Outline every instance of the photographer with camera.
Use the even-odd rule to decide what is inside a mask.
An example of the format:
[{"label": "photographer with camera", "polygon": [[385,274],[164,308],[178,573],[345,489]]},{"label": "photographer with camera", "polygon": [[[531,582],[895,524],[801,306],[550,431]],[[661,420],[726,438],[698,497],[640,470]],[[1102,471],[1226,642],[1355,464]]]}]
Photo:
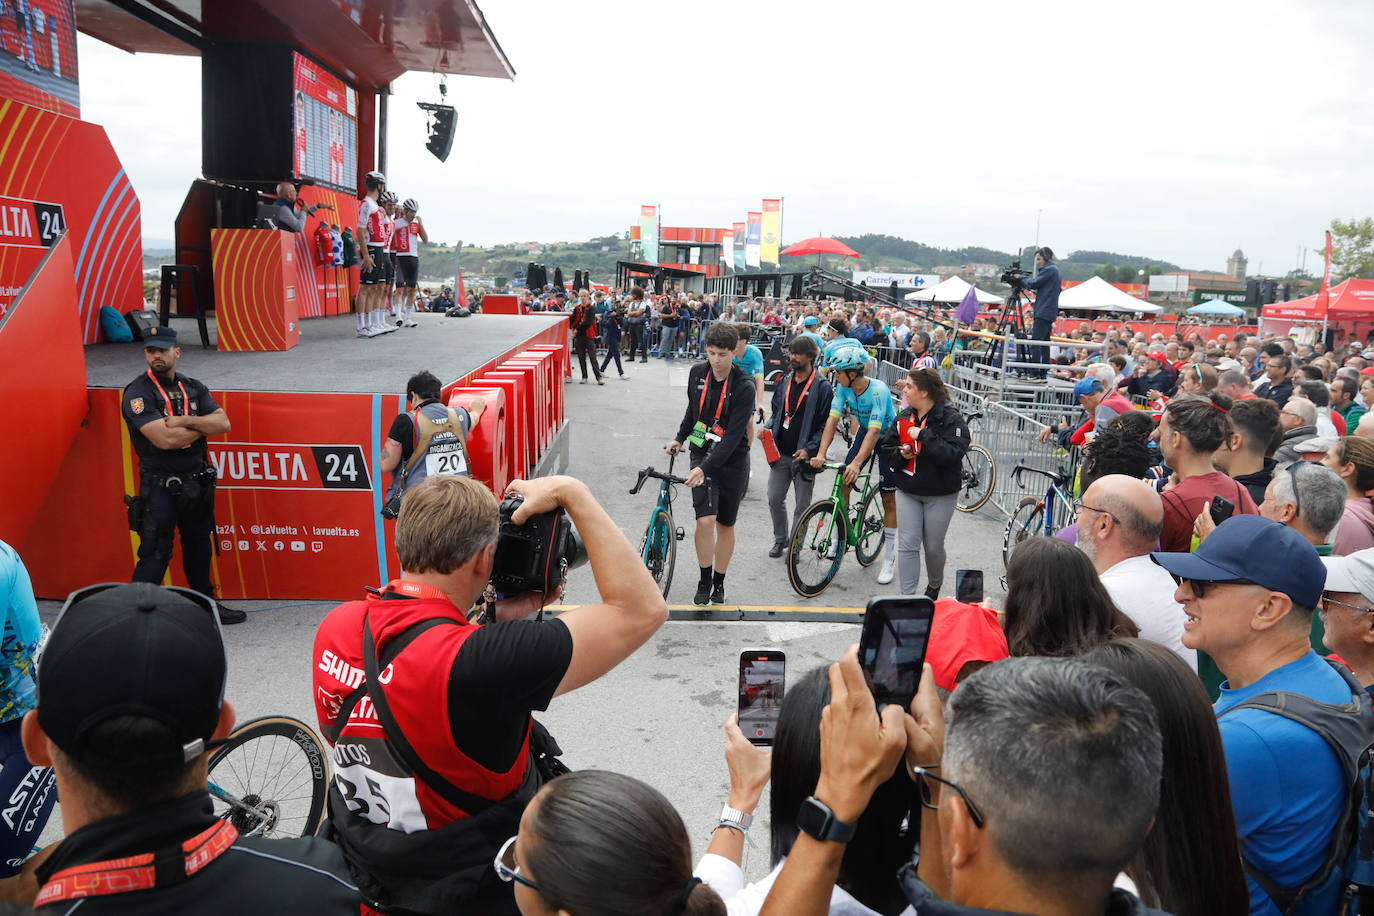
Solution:
[{"label": "photographer with camera", "polygon": [[[385,914],[516,913],[512,889],[490,867],[501,841],[517,832],[522,812],[543,781],[560,771],[557,746],[530,713],[609,672],[647,641],[667,618],[666,604],[638,554],[582,482],[560,476],[513,482],[501,506],[485,486],[464,476],[431,476],[409,489],[402,503],[394,540],[404,573],[380,591],[334,608],[320,625],[312,653],[313,692],[320,729],[333,746],[334,769],[329,798],[330,824],[371,910]],[[563,565],[577,559],[569,522],[577,526],[603,601],[539,622],[522,620],[561,591]],[[469,608],[500,587],[513,597],[495,603],[496,622],[484,625],[468,622]]]},{"label": "photographer with camera", "polygon": [[401,499],[406,489],[428,476],[448,474],[470,476],[470,464],[466,438],[485,410],[485,398],[473,398],[468,408],[446,406],[441,402],[442,384],[432,372],[422,371],[408,379],[406,390],[407,412],[398,415],[391,426],[380,454],[380,470],[394,475],[381,512],[384,518],[396,518]]},{"label": "photographer with camera", "polygon": [[[1050,247],[1040,247],[1034,252],[1037,271],[1033,277],[1021,279],[1021,287],[1035,293],[1031,340],[1048,341],[1052,332],[1054,323],[1058,316],[1058,302],[1062,284],[1059,270],[1053,262],[1054,255]],[[1041,345],[1029,348],[1030,362],[1049,363],[1049,347]],[[1042,368],[1026,370],[1030,376],[1042,379],[1046,377],[1046,370]]]}]

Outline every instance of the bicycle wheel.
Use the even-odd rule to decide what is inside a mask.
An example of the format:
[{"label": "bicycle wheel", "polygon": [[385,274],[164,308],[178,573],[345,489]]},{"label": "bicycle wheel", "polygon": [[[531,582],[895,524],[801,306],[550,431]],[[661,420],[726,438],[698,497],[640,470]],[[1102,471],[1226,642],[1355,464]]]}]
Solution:
[{"label": "bicycle wheel", "polygon": [[996,465],[991,453],[981,445],[973,444],[964,455],[961,466],[961,484],[955,508],[967,513],[975,512],[986,504],[992,495],[996,479]]},{"label": "bicycle wheel", "polygon": [[1039,497],[1027,496],[1020,501],[1011,516],[1004,531],[1003,550],[1004,569],[1009,566],[1010,559],[1015,549],[1028,538],[1036,536],[1040,532],[1042,524],[1041,520],[1044,509],[1044,503]]},{"label": "bicycle wheel", "polygon": [[879,490],[875,487],[869,491],[856,517],[859,528],[855,552],[855,556],[861,566],[867,567],[876,561],[881,551],[885,526],[885,513]]},{"label": "bicycle wheel", "polygon": [[671,517],[667,512],[658,508],[652,518],[641,543],[641,554],[644,558],[646,566],[666,599],[670,591],[675,564],[676,540]]},{"label": "bicycle wheel", "polygon": [[846,525],[843,508],[828,499],[816,502],[803,514],[794,531],[787,555],[787,569],[790,583],[796,592],[805,597],[814,597],[824,591],[833,580],[841,564],[846,546]]},{"label": "bicycle wheel", "polygon": [[288,837],[313,835],[322,821],[330,778],[326,752],[313,731],[301,721],[283,715],[258,718],[236,728],[210,758],[207,768],[216,817],[232,822],[242,835]]}]

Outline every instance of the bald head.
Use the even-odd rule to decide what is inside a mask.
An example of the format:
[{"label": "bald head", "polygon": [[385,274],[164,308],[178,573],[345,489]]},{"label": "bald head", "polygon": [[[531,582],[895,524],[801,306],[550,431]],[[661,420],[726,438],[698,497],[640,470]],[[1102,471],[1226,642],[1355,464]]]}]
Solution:
[{"label": "bald head", "polygon": [[1121,538],[1128,555],[1140,555],[1154,550],[1162,529],[1163,509],[1161,497],[1152,487],[1141,480],[1118,474],[1104,476],[1093,483],[1083,497],[1083,503],[1112,514],[1117,519]]},{"label": "bald head", "polygon": [[1357,437],[1369,439],[1374,439],[1374,412],[1369,412],[1362,416],[1353,435]]},{"label": "bald head", "polygon": [[297,199],[297,191],[295,185],[289,181],[281,181],[277,186],[277,195],[282,199],[293,202]]}]

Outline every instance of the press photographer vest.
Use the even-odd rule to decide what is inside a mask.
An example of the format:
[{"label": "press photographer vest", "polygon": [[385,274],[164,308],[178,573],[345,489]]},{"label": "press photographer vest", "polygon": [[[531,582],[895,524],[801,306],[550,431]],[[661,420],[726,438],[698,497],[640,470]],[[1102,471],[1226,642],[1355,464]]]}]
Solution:
[{"label": "press photographer vest", "polygon": [[[330,823],[368,903],[377,907],[402,907],[422,913],[468,912],[515,913],[512,895],[492,871],[493,835],[514,835],[525,806],[541,784],[537,769],[530,765],[529,729],[509,771],[497,772],[479,765],[455,746],[448,715],[450,671],[465,641],[480,628],[467,622],[449,600],[432,587],[396,580],[382,597],[347,603],[326,617],[317,634],[313,663],[314,697],[320,729],[332,744],[333,770],[329,797]],[[381,723],[384,718],[368,694],[365,657],[368,632],[375,642],[377,683],[404,742],[429,774],[417,774]],[[471,804],[459,805],[452,795],[471,797]],[[341,712],[351,708],[341,726]]]},{"label": "press photographer vest", "polygon": [[470,476],[470,465],[465,438],[458,413],[454,408],[446,407],[436,399],[422,404],[412,414],[412,454],[404,468],[404,491],[430,475],[453,475]]}]

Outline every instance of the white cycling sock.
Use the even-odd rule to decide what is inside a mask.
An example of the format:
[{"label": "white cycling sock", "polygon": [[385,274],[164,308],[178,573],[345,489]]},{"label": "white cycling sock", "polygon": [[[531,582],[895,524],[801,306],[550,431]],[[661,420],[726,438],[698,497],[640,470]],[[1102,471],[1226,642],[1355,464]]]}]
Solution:
[{"label": "white cycling sock", "polygon": [[892,562],[894,559],[897,534],[897,528],[884,528],[884,534],[883,542],[884,550],[884,562]]},{"label": "white cycling sock", "polygon": [[361,331],[365,329],[368,316],[368,313],[361,311],[357,313],[356,320],[357,330]]}]

